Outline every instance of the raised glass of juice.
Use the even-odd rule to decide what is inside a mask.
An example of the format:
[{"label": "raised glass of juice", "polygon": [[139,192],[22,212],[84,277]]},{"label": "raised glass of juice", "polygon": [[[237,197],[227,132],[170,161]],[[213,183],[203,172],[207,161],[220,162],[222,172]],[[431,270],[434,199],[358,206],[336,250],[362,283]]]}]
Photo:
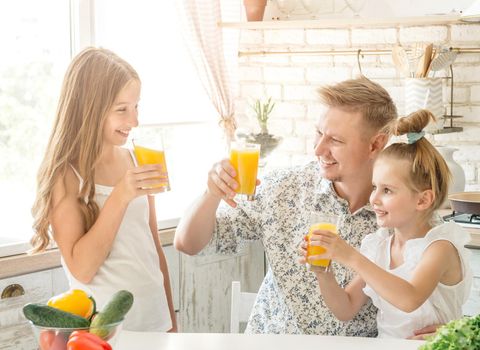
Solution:
[{"label": "raised glass of juice", "polygon": [[161,164],[164,173],[167,174],[167,179],[162,181],[157,185],[152,186],[155,188],[159,187],[163,187],[164,191],[170,191],[170,183],[168,177],[168,173],[163,141],[162,134],[154,135],[134,137],[132,141],[134,147],[134,151],[135,157],[139,166],[143,165],[152,164]]},{"label": "raised glass of juice", "polygon": [[[327,214],[320,212],[312,212],[310,215],[310,226],[309,231],[307,235],[307,261],[308,257],[325,253],[326,249],[322,246],[310,245],[310,240],[312,235],[315,230],[324,230],[332,232],[338,234],[337,229],[338,216],[333,214]],[[321,271],[325,272],[328,271],[331,262],[330,259],[322,259],[316,260],[308,261],[307,266],[309,270],[316,271]]]},{"label": "raised glass of juice", "polygon": [[235,193],[245,196],[247,200],[251,201],[255,199],[256,181],[257,180],[258,166],[260,155],[260,145],[258,144],[244,142],[238,141],[240,142],[232,142],[230,150],[230,161],[236,171],[236,175],[235,179],[239,185]]}]

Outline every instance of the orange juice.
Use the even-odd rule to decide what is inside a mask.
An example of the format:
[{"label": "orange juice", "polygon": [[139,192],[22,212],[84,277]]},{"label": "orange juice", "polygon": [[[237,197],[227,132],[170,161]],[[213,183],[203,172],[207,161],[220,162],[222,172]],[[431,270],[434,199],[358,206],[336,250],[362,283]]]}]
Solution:
[{"label": "orange juice", "polygon": [[236,171],[236,175],[235,179],[240,186],[236,189],[236,193],[252,196],[255,194],[256,183],[260,150],[259,145],[252,145],[250,148],[248,143],[245,147],[237,147],[233,146],[230,153],[230,160]]},{"label": "orange juice", "polygon": [[[161,164],[164,172],[167,173],[167,169],[165,157],[165,152],[160,150],[156,150],[148,148],[141,146],[135,145],[134,148],[135,157],[136,157],[138,165],[157,164]],[[158,185],[153,186],[155,187],[163,187],[167,190],[170,190],[170,185],[168,179],[166,182],[162,182]]]},{"label": "orange juice", "polygon": [[[331,223],[316,223],[311,225],[307,237],[310,244],[310,238],[315,230],[323,230],[330,231],[337,234],[337,229],[335,224]],[[321,246],[312,246],[308,243],[307,249],[307,257],[315,255],[319,255],[325,253],[326,249]],[[330,259],[321,259],[319,260],[315,260],[309,261],[309,264],[313,266],[318,266],[328,268],[330,263]]]}]

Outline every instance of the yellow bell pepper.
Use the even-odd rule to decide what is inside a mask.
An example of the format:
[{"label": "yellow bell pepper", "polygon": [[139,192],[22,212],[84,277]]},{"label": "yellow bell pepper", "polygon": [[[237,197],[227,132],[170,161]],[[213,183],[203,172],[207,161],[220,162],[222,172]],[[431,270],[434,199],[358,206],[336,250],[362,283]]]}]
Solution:
[{"label": "yellow bell pepper", "polygon": [[73,289],[53,297],[48,300],[47,305],[61,310],[67,312],[89,319],[96,312],[95,307],[96,307],[94,299],[82,290],[77,289]]}]

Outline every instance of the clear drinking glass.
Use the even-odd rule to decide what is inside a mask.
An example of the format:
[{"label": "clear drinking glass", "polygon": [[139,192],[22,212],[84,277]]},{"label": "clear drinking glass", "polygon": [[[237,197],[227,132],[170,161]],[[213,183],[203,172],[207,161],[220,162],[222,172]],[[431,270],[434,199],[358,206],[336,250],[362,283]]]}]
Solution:
[{"label": "clear drinking glass", "polygon": [[[337,234],[337,228],[338,216],[333,214],[327,214],[320,212],[312,212],[310,215],[310,225],[309,232],[307,235],[307,261],[310,256],[323,254],[327,251],[324,247],[320,246],[316,246],[310,245],[310,238],[315,230],[324,230],[332,232]],[[314,271],[321,271],[325,272],[328,271],[331,262],[330,259],[321,259],[308,262],[307,265],[308,269]]]},{"label": "clear drinking glass", "polygon": [[230,161],[236,171],[236,175],[235,179],[239,185],[235,192],[241,195],[245,195],[247,200],[251,201],[255,199],[256,181],[257,180],[258,166],[260,154],[260,145],[258,144],[243,142],[232,142],[230,150]]},{"label": "clear drinking glass", "polygon": [[167,174],[167,180],[161,182],[157,185],[152,186],[155,188],[162,187],[166,191],[170,191],[170,183],[168,177],[168,173],[165,153],[162,134],[158,133],[158,134],[134,136],[132,140],[134,148],[134,152],[137,162],[139,166],[143,165],[152,164],[161,164],[163,172]]},{"label": "clear drinking glass", "polygon": [[277,6],[280,11],[285,14],[287,19],[288,19],[293,12],[296,8],[298,4],[298,0],[275,0]]},{"label": "clear drinking glass", "polygon": [[324,14],[327,13],[333,13],[334,11],[334,1],[332,0],[301,0],[303,6],[307,12],[311,14],[312,18],[316,18],[318,13],[320,12]]},{"label": "clear drinking glass", "polygon": [[353,11],[354,15],[354,17],[360,17],[360,12],[363,8],[365,4],[366,0],[345,0],[346,3],[349,8]]}]

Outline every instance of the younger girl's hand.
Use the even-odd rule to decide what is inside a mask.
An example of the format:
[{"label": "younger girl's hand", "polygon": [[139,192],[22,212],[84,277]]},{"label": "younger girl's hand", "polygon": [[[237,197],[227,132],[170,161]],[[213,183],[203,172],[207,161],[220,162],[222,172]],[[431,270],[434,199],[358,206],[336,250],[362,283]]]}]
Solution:
[{"label": "younger girl's hand", "polygon": [[308,263],[307,258],[307,250],[308,244],[306,236],[304,236],[302,241],[299,246],[298,251],[299,256],[298,261],[299,263],[304,265]]},{"label": "younger girl's hand", "polygon": [[325,259],[331,259],[339,262],[343,264],[347,264],[349,258],[355,250],[337,234],[324,230],[314,230],[310,239],[310,246],[322,246],[327,250],[324,254],[308,257],[312,260]]},{"label": "younger girl's hand", "polygon": [[164,187],[157,185],[168,181],[167,173],[163,171],[161,164],[152,164],[148,165],[138,166],[127,170],[121,181],[115,186],[114,191],[120,194],[121,198],[127,203],[139,196],[149,194],[153,194],[165,191]]}]

